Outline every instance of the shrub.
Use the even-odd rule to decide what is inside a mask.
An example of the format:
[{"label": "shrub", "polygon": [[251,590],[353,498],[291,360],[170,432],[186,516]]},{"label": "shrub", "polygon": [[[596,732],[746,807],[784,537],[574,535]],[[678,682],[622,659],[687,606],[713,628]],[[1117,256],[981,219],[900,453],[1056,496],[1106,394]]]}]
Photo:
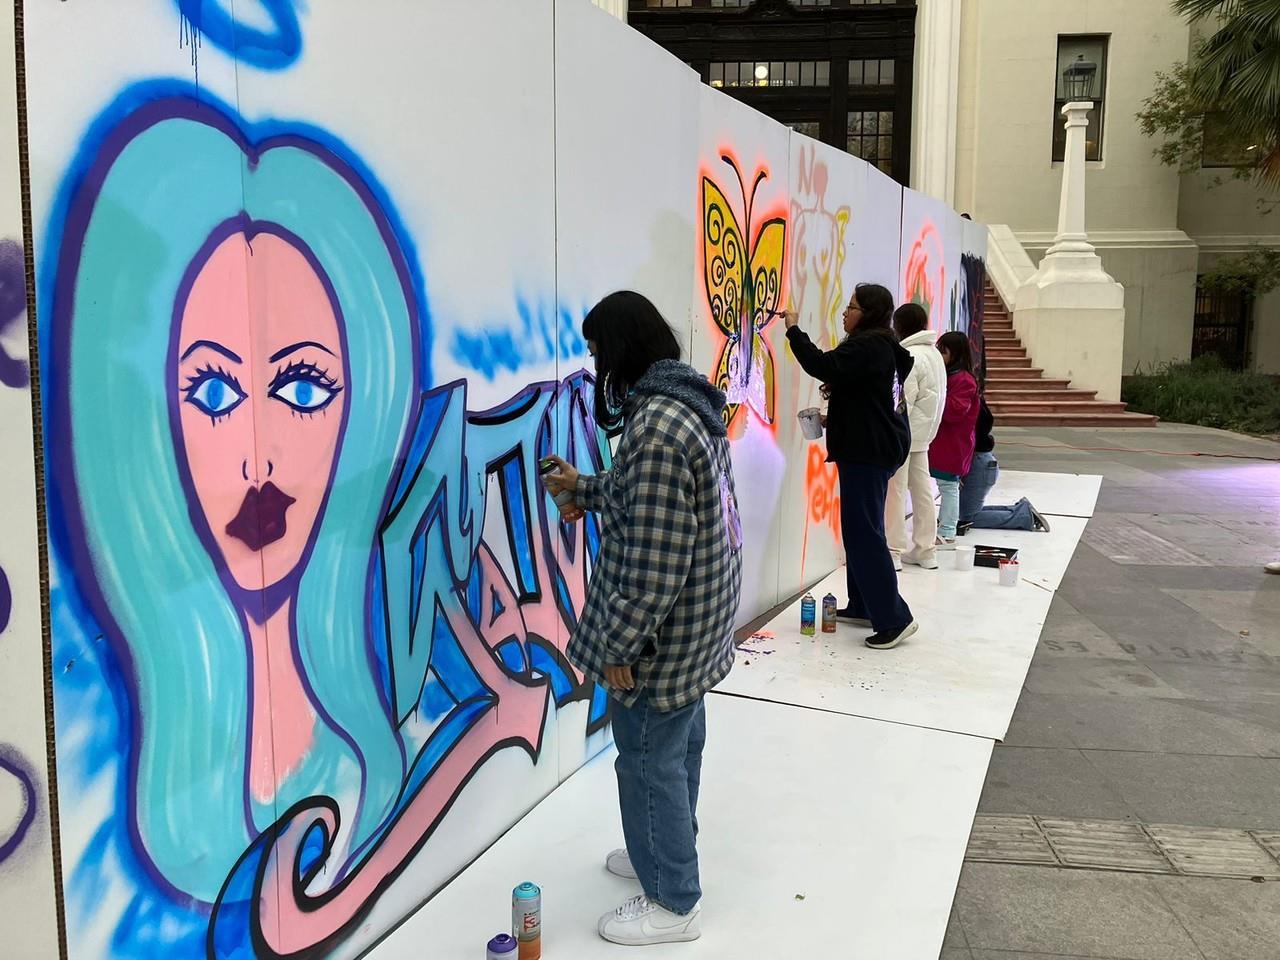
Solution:
[{"label": "shrub", "polygon": [[1242,373],[1227,369],[1216,356],[1205,356],[1189,362],[1167,364],[1150,373],[1138,374],[1123,379],[1122,398],[1133,411],[1155,415],[1162,420],[1232,430],[1245,433],[1270,436],[1280,434],[1280,385],[1275,378],[1255,373]]}]

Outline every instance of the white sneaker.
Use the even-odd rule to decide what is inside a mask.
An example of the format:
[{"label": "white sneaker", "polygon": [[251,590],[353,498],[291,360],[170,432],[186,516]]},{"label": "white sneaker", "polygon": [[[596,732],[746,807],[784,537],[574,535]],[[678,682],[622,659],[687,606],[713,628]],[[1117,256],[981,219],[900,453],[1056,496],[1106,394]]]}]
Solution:
[{"label": "white sneaker", "polygon": [[907,557],[896,554],[892,554],[895,572],[903,572],[903,564]]},{"label": "white sneaker", "polygon": [[652,902],[644,894],[629,900],[599,920],[598,934],[607,941],[623,945],[649,945],[697,940],[700,936],[700,903],[689,914],[682,916],[674,913]]},{"label": "white sneaker", "polygon": [[621,878],[633,880],[639,878],[629,858],[629,853],[624,847],[611,852],[606,859],[606,869],[611,873]]},{"label": "white sneaker", "polygon": [[1269,574],[1280,574],[1280,560],[1268,563],[1264,567],[1265,572]]},{"label": "white sneaker", "polygon": [[920,567],[927,570],[936,570],[939,566],[936,556],[936,552],[930,552],[929,554],[919,555],[913,550],[903,555],[902,559],[904,563],[911,565]]}]

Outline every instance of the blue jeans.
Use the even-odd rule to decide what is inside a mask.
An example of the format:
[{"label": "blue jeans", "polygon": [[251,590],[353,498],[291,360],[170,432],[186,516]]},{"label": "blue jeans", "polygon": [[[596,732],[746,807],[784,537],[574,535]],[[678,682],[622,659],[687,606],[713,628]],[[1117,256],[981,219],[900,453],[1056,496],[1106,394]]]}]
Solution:
[{"label": "blue jeans", "polygon": [[940,496],[940,501],[938,515],[938,536],[944,540],[954,540],[957,534],[957,528],[960,515],[960,493],[961,487],[960,480],[943,477],[934,474],[934,478],[937,484]]},{"label": "blue jeans", "polygon": [[696,844],[698,829],[696,813],[706,729],[704,699],[674,712],[657,712],[644,693],[631,708],[612,702],[613,733],[618,756],[615,766],[624,836],[629,857],[646,895],[652,901],[679,915],[689,914],[702,898]]},{"label": "blue jeans", "polygon": [[998,480],[999,474],[999,464],[993,452],[976,452],[973,459],[970,470],[961,482],[959,513],[959,522],[973,524],[976,517],[983,507],[987,496]]},{"label": "blue jeans", "polygon": [[1036,528],[1030,502],[1024,498],[1010,506],[985,504],[985,498],[999,477],[999,466],[993,452],[976,453],[969,473],[961,482],[959,511],[960,521],[980,529],[1001,529],[1031,531]]}]

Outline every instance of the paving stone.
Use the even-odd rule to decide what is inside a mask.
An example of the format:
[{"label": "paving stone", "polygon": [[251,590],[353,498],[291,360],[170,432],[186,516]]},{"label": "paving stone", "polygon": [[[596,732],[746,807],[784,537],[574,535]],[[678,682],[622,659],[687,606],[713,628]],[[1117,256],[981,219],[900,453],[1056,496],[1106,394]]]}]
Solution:
[{"label": "paving stone", "polygon": [[1083,957],[1121,957],[1136,960],[1202,960],[1200,952],[1152,884],[1154,878],[1130,874],[1048,869],[1042,867],[969,863],[962,872],[957,898],[961,919],[971,952],[998,950]]},{"label": "paving stone", "polygon": [[1247,881],[1213,880],[1185,877],[1152,877],[1149,881],[1188,932],[1206,960],[1273,960],[1280,955],[1280,883],[1258,884]]},{"label": "paving stone", "polygon": [[[1104,785],[1122,798],[1125,804],[1143,822],[1217,827],[1222,826],[1265,830],[1275,828],[1280,817],[1280,761],[1266,758],[1197,756],[1101,751],[1082,751],[1091,766],[1101,774]],[[1015,808],[1003,812],[1022,812],[1029,808]],[[1098,819],[1128,819],[1102,816]]]},{"label": "paving stone", "polygon": [[1076,749],[1006,747],[1001,745],[994,752],[978,811],[985,814],[1019,814],[1115,820],[1135,819],[1134,812],[1123,800],[1113,784]]}]

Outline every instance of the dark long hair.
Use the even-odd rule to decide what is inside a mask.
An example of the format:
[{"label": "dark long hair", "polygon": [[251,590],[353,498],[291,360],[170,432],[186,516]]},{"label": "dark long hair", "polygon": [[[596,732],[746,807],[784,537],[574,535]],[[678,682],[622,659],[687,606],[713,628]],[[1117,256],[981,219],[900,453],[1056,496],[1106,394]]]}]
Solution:
[{"label": "dark long hair", "polygon": [[590,310],[583,321],[582,330],[584,339],[593,344],[596,369],[594,411],[597,424],[610,435],[616,434],[623,424],[623,406],[630,391],[653,364],[661,360],[681,360],[681,347],[671,327],[652,303],[641,294],[629,290],[608,295]]},{"label": "dark long hair", "polygon": [[920,304],[912,302],[898,307],[893,316],[893,321],[895,332],[900,340],[904,340],[928,328],[928,315]]},{"label": "dark long hair", "polygon": [[940,350],[945,349],[950,356],[950,361],[947,366],[948,374],[960,369],[974,375],[974,367],[969,340],[967,334],[956,331],[952,331],[941,336],[938,341],[937,345]]},{"label": "dark long hair", "polygon": [[873,331],[884,331],[891,332],[894,309],[893,294],[885,286],[869,283],[862,283],[855,286],[855,294],[858,306],[862,309],[862,316],[854,333]]}]

